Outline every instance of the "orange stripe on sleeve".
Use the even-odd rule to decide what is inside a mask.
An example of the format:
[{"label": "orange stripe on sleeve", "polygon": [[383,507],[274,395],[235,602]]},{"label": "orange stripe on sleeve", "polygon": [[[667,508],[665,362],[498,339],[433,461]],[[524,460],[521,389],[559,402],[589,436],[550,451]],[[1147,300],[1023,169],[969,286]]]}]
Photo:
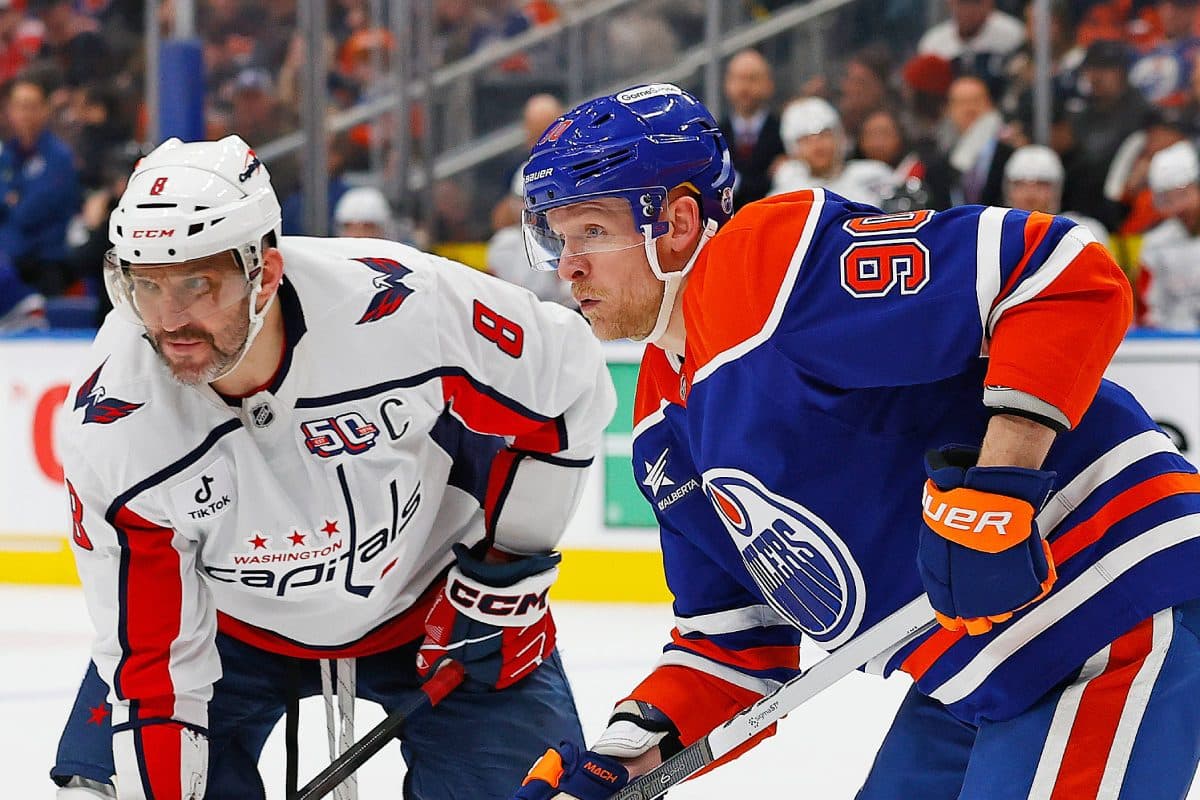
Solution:
[{"label": "orange stripe on sleeve", "polygon": [[[679,731],[682,743],[686,746],[700,739],[739,711],[760,699],[757,693],[728,683],[715,677],[686,667],[669,665],[658,667],[637,686],[627,699],[635,699],[650,703],[666,714]],[[761,732],[698,774],[702,774],[737,758],[776,732],[775,722]]]},{"label": "orange stripe on sleeve", "polygon": [[1054,216],[1040,212],[1033,212],[1028,216],[1024,229],[1024,250],[1021,260],[1008,279],[998,295],[993,305],[1009,295],[1026,268],[1031,257],[1044,240],[1054,220]]},{"label": "orange stripe on sleeve", "polygon": [[672,638],[675,645],[719,663],[738,668],[757,671],[782,668],[795,670],[799,668],[799,649],[794,646],[765,646],[734,650],[723,648],[709,640],[701,638],[688,639],[679,634],[678,629],[673,629]]},{"label": "orange stripe on sleeve", "polygon": [[1101,245],[1091,242],[1049,286],[1033,299],[1008,309],[999,319],[992,339],[986,384],[1014,388],[1041,399],[1061,410],[1074,427],[1094,398],[1102,376],[1132,320],[1132,299],[1129,283]]}]

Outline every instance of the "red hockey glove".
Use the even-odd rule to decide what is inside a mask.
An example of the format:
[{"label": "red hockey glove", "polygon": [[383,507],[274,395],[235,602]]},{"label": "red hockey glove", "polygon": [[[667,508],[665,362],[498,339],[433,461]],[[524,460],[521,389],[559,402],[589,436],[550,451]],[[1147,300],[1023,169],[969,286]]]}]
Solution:
[{"label": "red hockey glove", "polygon": [[1055,472],[1014,467],[976,467],[978,449],[950,446],[926,454],[927,480],[923,500],[923,524],[919,534],[918,569],[927,593],[942,626],[954,630],[964,627],[970,636],[988,632],[994,624],[1006,621],[1018,610],[1048,595],[1057,577],[1049,546],[1041,537],[1034,517],[1052,490]]},{"label": "red hockey glove", "polygon": [[555,748],[549,749],[533,767],[512,800],[605,800],[627,784],[629,777],[627,769],[617,760],[591,751],[581,750],[569,742],[562,742]]},{"label": "red hockey glove", "polygon": [[455,544],[457,562],[448,573],[444,590],[436,599],[425,623],[426,635],[417,658],[418,671],[427,678],[440,662],[448,658],[462,663],[470,677],[499,689],[507,688],[532,672],[552,653],[556,642],[556,628],[547,603],[547,594],[558,573],[557,564],[561,557],[558,553],[527,557],[506,563],[487,563],[477,557],[463,544]]}]

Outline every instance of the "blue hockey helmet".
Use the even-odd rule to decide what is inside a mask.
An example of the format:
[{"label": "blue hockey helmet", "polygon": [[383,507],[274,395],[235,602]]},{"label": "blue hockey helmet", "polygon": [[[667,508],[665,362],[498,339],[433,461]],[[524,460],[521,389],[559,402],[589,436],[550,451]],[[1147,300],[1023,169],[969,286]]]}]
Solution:
[{"label": "blue hockey helmet", "polygon": [[546,222],[545,213],[551,209],[608,196],[626,200],[630,208],[635,226],[644,236],[647,244],[669,229],[659,218],[671,190],[684,186],[698,195],[702,217],[714,227],[727,221],[732,213],[732,189],[735,177],[728,145],[708,109],[691,94],[671,84],[647,84],[585,102],[552,123],[535,144],[523,172],[526,241],[531,265],[539,269],[556,269],[564,245]]}]

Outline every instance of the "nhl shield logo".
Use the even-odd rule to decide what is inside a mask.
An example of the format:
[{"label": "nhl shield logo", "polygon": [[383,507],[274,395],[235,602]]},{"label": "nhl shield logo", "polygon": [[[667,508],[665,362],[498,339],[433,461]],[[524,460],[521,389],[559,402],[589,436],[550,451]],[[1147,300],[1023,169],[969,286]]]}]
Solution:
[{"label": "nhl shield logo", "polygon": [[856,633],[865,611],[865,585],[861,571],[843,540],[816,514],[796,502],[771,492],[754,475],[735,469],[712,469],[703,474],[705,492],[741,554],[746,569],[758,585],[766,602],[786,619],[823,646],[832,649],[846,642]]},{"label": "nhl shield logo", "polygon": [[274,413],[269,403],[264,402],[257,405],[251,409],[250,414],[254,426],[258,428],[266,428],[274,421],[275,417]]}]

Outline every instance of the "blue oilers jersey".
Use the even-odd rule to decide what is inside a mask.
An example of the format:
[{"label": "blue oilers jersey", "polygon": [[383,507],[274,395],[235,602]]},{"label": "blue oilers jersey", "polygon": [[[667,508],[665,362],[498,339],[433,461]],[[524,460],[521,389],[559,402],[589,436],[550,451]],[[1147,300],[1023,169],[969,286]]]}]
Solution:
[{"label": "blue oilers jersey", "polygon": [[[1037,518],[1060,568],[1052,594],[980,637],[940,629],[878,658],[867,669],[885,674],[903,668],[923,691],[969,722],[1004,719],[1020,712],[1111,641],[1159,610],[1200,595],[1200,478],[1129,393],[1100,378],[1128,325],[1132,306],[1125,278],[1086,230],[1063,218],[999,208],[971,207],[893,215],[814,189],[748,205],[705,248],[683,293],[687,348],[681,359],[652,346],[646,349],[635,410],[634,471],[661,524],[665,567],[678,623],[659,667],[631,696],[662,706],[690,740],[722,721],[736,699],[754,698],[796,673],[795,646],[800,632],[832,651],[923,592],[916,566],[924,453],[950,442],[978,446],[995,412],[1029,415],[1060,431],[1044,466],[1057,473],[1055,491]],[[685,696],[720,685],[711,711]]]}]

